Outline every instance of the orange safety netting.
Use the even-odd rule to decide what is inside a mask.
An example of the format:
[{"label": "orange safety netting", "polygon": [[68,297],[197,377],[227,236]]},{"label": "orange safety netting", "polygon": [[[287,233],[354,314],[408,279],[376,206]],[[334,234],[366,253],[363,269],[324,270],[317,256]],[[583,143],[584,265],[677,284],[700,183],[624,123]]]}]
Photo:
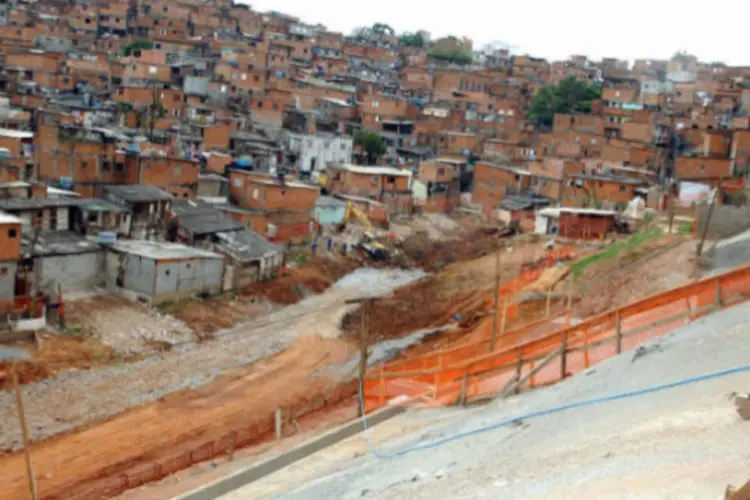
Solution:
[{"label": "orange safety netting", "polygon": [[367,411],[383,406],[395,398],[439,406],[498,393],[510,383],[528,376],[546,359],[546,364],[530,376],[518,389],[548,385],[586,369],[592,365],[619,353],[633,350],[645,341],[662,335],[720,308],[736,304],[750,298],[750,266],[745,266],[716,277],[705,279],[661,293],[594,317],[573,326],[566,326],[570,319],[566,314],[530,324],[504,334],[505,346],[489,353],[488,341],[462,345],[395,364],[383,366],[369,373],[364,385]]}]

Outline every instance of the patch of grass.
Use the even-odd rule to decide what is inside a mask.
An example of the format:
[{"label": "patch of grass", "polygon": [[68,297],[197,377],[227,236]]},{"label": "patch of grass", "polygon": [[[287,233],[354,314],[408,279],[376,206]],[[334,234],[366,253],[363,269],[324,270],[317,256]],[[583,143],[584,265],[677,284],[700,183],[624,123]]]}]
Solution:
[{"label": "patch of grass", "polygon": [[298,264],[304,264],[308,262],[309,262],[309,258],[307,256],[303,255],[297,255],[293,257],[293,262],[294,262]]},{"label": "patch of grass", "polygon": [[88,332],[80,325],[66,325],[66,327],[60,330],[60,335],[77,336],[85,336]]},{"label": "patch of grass", "polygon": [[691,221],[685,221],[678,226],[678,234],[683,235],[691,235],[693,230],[693,222]]},{"label": "patch of grass", "polygon": [[588,266],[600,261],[613,258],[624,250],[632,249],[650,239],[655,238],[662,234],[662,230],[658,228],[653,228],[635,235],[628,239],[613,244],[601,252],[582,259],[571,266],[572,271],[577,278]]}]

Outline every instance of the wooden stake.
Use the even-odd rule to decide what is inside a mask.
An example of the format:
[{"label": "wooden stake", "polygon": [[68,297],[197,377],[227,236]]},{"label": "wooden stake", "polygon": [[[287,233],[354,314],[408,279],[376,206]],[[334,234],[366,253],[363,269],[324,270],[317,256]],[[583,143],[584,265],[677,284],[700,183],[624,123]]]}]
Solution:
[{"label": "wooden stake", "polygon": [[509,393],[513,393],[518,394],[520,391],[520,384],[517,383],[521,381],[522,375],[521,377],[523,361],[522,352],[519,348],[518,355],[516,367],[516,384],[514,391],[509,391]]},{"label": "wooden stake", "polygon": [[716,278],[715,282],[716,284],[715,306],[717,309],[721,309],[723,304],[721,290],[721,283],[720,278]]},{"label": "wooden stake", "polygon": [[621,320],[621,316],[620,309],[617,309],[615,313],[615,320],[616,342],[616,353],[619,354],[622,352],[622,341]]},{"label": "wooden stake", "polygon": [[503,302],[503,307],[501,320],[500,331],[501,333],[505,333],[506,329],[507,313],[509,302],[508,298],[506,297]]},{"label": "wooden stake", "polygon": [[533,360],[530,362],[531,366],[529,373],[522,377],[519,377],[517,381],[506,389],[505,393],[501,394],[504,398],[512,394],[516,394],[520,393],[521,386],[523,386],[528,381],[531,387],[535,386],[534,377],[553,360],[556,356],[560,354],[560,348],[557,348],[546,357],[545,357],[537,366]]},{"label": "wooden stake", "polygon": [[281,408],[277,408],[275,412],[275,432],[276,440],[280,440],[282,437],[282,421]]},{"label": "wooden stake", "polygon": [[494,351],[496,342],[496,338],[498,330],[498,321],[499,299],[500,275],[500,253],[498,250],[495,255],[495,279],[493,309],[493,320],[490,347],[490,352]]},{"label": "wooden stake", "polygon": [[366,403],[365,392],[365,381],[364,383],[367,367],[368,342],[367,327],[367,316],[369,308],[369,301],[365,300],[362,304],[362,311],[360,333],[360,352],[359,375],[361,383],[361,404],[358,412],[360,417],[364,416]]},{"label": "wooden stake", "polygon": [[571,312],[572,306],[572,299],[574,291],[575,279],[575,275],[571,269],[571,279],[569,285],[568,293],[567,298],[566,309]]},{"label": "wooden stake", "polygon": [[721,190],[719,185],[716,189],[708,211],[707,218],[702,232],[701,239],[697,247],[696,252],[697,257],[700,258],[702,254],[704,243],[706,238],[716,202],[720,195]]},{"label": "wooden stake", "polygon": [[37,500],[37,495],[36,482],[31,460],[30,442],[23,403],[22,395],[19,384],[15,362],[12,366],[12,375],[17,407],[22,433],[22,437],[24,449],[30,498],[33,500]]},{"label": "wooden stake", "polygon": [[674,213],[674,198],[672,192],[672,188],[671,184],[668,188],[667,200],[669,213],[668,214],[668,222],[669,226],[668,234],[672,234],[673,229]]},{"label": "wooden stake", "polygon": [[467,387],[468,371],[465,371],[462,380],[460,399],[460,404],[464,406],[467,404]]},{"label": "wooden stake", "polygon": [[560,351],[561,361],[561,365],[560,382],[566,378],[567,370],[567,361],[566,357],[567,347],[567,331],[562,336]]}]

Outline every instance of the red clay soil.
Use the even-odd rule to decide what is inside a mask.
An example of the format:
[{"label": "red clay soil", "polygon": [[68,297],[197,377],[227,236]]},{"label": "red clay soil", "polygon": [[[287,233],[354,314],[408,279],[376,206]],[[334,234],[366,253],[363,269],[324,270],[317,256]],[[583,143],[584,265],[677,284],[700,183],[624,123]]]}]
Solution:
[{"label": "red clay soil", "polygon": [[498,234],[498,228],[491,228],[481,229],[455,240],[430,240],[426,234],[416,234],[409,237],[402,243],[402,249],[411,267],[418,267],[432,273],[437,272],[452,264],[473,260],[490,254],[498,248],[499,240],[505,239]]},{"label": "red clay soil", "polygon": [[[495,263],[494,254],[485,257],[447,267],[443,271],[396,290],[392,295],[371,305],[367,315],[367,328],[373,341],[394,338],[400,338],[419,330],[439,327],[456,321],[454,315],[459,314],[462,322],[471,323],[478,312],[482,311],[490,305],[494,281]],[[502,282],[518,277],[524,264],[530,264],[544,256],[543,245],[530,243],[520,245],[510,253],[502,253],[500,272]],[[357,335],[361,327],[362,310],[361,306],[345,317],[341,327],[352,336]]]},{"label": "red clay soil", "polygon": [[[109,362],[115,357],[111,348],[94,339],[88,339],[76,336],[63,336],[42,332],[37,334],[38,342],[32,342],[21,344],[30,355],[30,359],[15,363],[20,384],[26,384],[56,375],[60,371],[70,369],[87,369],[95,365]],[[12,385],[11,373],[12,363],[5,361],[0,361],[0,389],[9,389]]]},{"label": "red clay soil", "polygon": [[584,270],[583,275],[576,280],[577,286],[576,294],[579,299],[572,310],[578,318],[586,318],[684,284],[689,280],[694,267],[694,244],[677,235],[666,235],[649,241],[612,259],[595,263]]},{"label": "red clay soil", "polygon": [[174,498],[226,476],[236,469],[232,462],[247,463],[247,459],[263,460],[263,454],[270,453],[281,454],[328,430],[351,421],[357,417],[359,405],[355,390],[352,397],[309,413],[297,420],[297,425],[285,424],[281,441],[277,441],[273,433],[269,433],[262,442],[234,452],[230,461],[229,455],[216,457],[207,462],[203,462],[165,478],[128,491],[117,497],[120,500],[162,500],[166,498]]},{"label": "red clay soil", "polygon": [[290,305],[298,302],[311,292],[316,293],[321,293],[345,275],[362,266],[356,259],[331,259],[323,257],[313,257],[310,261],[302,265],[288,268],[280,276],[266,282],[252,284],[241,289],[240,295],[245,298],[253,297],[267,300],[273,303],[285,305]]},{"label": "red clay soil", "polygon": [[236,299],[225,297],[210,297],[206,299],[197,298],[168,305],[163,311],[182,321],[195,331],[200,339],[211,338],[216,331],[232,327],[239,323],[261,315],[266,311],[265,307],[251,299],[240,297]]},{"label": "red clay soil", "polygon": [[[158,464],[177,456],[191,457],[190,452],[235,430],[245,429],[272,418],[274,409],[305,406],[336,388],[338,381],[320,375],[329,365],[340,365],[349,360],[357,348],[346,340],[326,340],[305,336],[291,348],[273,358],[236,371],[198,389],[182,391],[73,432],[60,435],[32,445],[33,459],[41,499],[89,500],[108,497],[120,491],[115,491],[124,476],[135,477],[144,470],[151,473]],[[15,500],[28,497],[23,454],[17,452],[0,458],[0,499]]]}]

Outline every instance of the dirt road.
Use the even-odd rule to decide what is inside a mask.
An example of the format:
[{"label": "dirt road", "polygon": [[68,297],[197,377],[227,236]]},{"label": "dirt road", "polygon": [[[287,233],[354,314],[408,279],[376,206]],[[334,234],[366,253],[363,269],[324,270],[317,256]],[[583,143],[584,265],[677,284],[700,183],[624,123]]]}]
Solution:
[{"label": "dirt road", "polygon": [[[125,412],[104,422],[99,421],[82,430],[55,437],[33,445],[33,456],[41,498],[97,498],[86,488],[102,477],[111,477],[169,454],[175,454],[226,433],[234,425],[246,423],[251,416],[271,412],[276,408],[293,405],[301,399],[323,392],[339,382],[323,375],[328,365],[339,365],[349,360],[356,349],[346,340],[337,338],[340,318],[350,309],[343,301],[377,289],[386,290],[406,283],[418,275],[397,271],[380,271],[362,275],[360,279],[349,279],[346,284],[250,323],[220,334],[216,341],[200,345],[189,345],[172,352],[134,364],[63,374],[60,378],[26,386],[24,392],[32,434],[35,440],[121,412],[136,405],[159,400]],[[24,499],[26,484],[22,455],[15,453],[0,459],[0,499]],[[17,445],[19,433],[10,393],[2,393],[0,397],[0,430],[5,447]],[[250,366],[246,364],[291,346],[280,355]],[[221,374],[220,378],[207,385],[200,385]],[[169,394],[178,390],[191,387],[200,388]]]}]

